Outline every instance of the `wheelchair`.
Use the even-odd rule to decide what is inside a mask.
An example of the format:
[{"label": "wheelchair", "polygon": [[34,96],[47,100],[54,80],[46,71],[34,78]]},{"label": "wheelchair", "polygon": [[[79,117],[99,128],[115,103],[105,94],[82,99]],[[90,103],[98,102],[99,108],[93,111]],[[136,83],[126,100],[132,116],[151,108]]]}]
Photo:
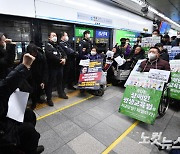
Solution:
[{"label": "wheelchair", "polygon": [[170,90],[168,86],[168,83],[165,83],[162,93],[161,100],[160,98],[160,103],[158,108],[158,112],[159,116],[160,117],[164,116],[169,107],[170,101]]}]

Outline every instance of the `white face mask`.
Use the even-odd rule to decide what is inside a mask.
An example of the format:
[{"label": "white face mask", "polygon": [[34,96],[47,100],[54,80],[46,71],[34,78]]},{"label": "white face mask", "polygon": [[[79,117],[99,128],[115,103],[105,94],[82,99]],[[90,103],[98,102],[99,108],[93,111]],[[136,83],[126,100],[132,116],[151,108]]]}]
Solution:
[{"label": "white face mask", "polygon": [[57,41],[57,37],[55,36],[53,37],[52,37],[51,41],[52,39],[52,42],[56,43]]},{"label": "white face mask", "polygon": [[156,54],[152,53],[148,53],[148,56],[149,60],[155,60],[157,58]]},{"label": "white face mask", "polygon": [[158,37],[158,36],[153,34],[152,37]]},{"label": "white face mask", "polygon": [[86,38],[90,38],[90,34],[85,35],[88,37]]},{"label": "white face mask", "polygon": [[177,38],[180,38],[180,35],[177,35]]},{"label": "white face mask", "polygon": [[91,55],[93,56],[97,54],[96,53],[95,51],[91,51]]},{"label": "white face mask", "polygon": [[66,37],[64,38],[66,42],[70,39],[69,38],[68,36],[64,36]]}]

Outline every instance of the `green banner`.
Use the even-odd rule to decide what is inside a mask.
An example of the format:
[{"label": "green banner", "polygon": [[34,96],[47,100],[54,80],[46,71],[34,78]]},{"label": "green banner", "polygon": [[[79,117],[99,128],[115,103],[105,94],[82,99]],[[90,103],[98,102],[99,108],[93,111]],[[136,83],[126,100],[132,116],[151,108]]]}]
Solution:
[{"label": "green banner", "polygon": [[124,93],[121,103],[119,111],[120,112],[135,119],[142,121],[149,124],[153,124],[156,118],[161,97],[162,93],[162,91],[154,90],[156,89],[150,89],[139,87],[131,86],[127,86]]},{"label": "green banner", "polygon": [[170,97],[175,99],[180,100],[180,72],[171,72],[171,81],[169,85],[170,91]]},{"label": "green banner", "polygon": [[83,37],[83,35],[84,31],[89,30],[90,32],[90,37],[92,38],[94,35],[94,30],[91,28],[90,28],[76,27],[75,30],[75,36],[78,37]]}]

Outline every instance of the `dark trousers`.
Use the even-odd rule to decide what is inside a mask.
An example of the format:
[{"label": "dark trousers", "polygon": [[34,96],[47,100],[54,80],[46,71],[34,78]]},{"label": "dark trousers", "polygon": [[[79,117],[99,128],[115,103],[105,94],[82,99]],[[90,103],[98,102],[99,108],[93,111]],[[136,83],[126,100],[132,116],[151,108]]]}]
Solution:
[{"label": "dark trousers", "polygon": [[46,91],[47,100],[51,100],[52,98],[52,90],[54,85],[56,84],[57,88],[58,95],[60,95],[64,93],[63,78],[63,68],[61,65],[60,67],[55,69],[53,68],[49,68],[49,74],[48,83],[45,89]]},{"label": "dark trousers", "polygon": [[64,68],[64,74],[63,77],[64,75],[63,80],[64,87],[69,87],[73,86],[73,85],[75,81],[75,73],[76,75],[75,63],[73,59],[71,59],[68,61],[67,62]]},{"label": "dark trousers", "polygon": [[30,95],[30,96],[32,100],[32,105],[36,105],[38,102],[39,100],[40,102],[40,97],[43,92],[43,91],[40,86],[40,83],[33,83],[32,85],[33,91]]}]

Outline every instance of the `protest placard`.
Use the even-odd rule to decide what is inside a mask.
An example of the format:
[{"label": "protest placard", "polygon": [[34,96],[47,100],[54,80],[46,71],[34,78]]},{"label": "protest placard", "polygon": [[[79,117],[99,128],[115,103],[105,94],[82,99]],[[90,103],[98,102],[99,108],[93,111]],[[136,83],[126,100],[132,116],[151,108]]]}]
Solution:
[{"label": "protest placard", "polygon": [[103,60],[99,59],[97,60],[91,60],[89,64],[89,66],[86,66],[82,67],[81,72],[79,77],[78,88],[81,89],[93,89],[95,90],[100,88],[100,84],[102,73],[102,68]]},{"label": "protest placard", "polygon": [[171,82],[169,83],[170,93],[170,97],[174,99],[180,100],[180,60],[170,60],[171,76]]}]

